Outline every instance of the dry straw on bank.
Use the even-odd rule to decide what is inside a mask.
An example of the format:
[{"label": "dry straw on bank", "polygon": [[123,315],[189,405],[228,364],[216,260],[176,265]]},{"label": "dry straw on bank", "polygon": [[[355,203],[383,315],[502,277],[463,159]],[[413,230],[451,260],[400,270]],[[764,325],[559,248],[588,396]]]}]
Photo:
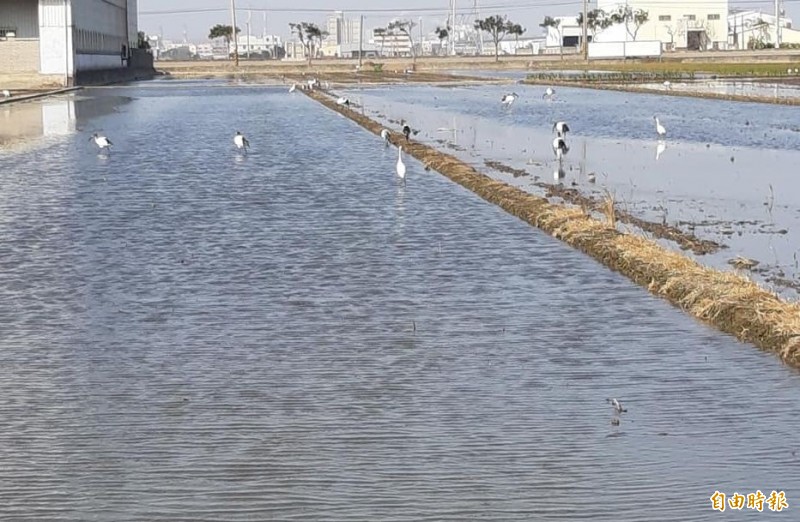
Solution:
[{"label": "dry straw on bank", "polygon": [[[743,276],[705,267],[679,253],[671,251],[644,237],[620,233],[608,223],[592,218],[580,209],[558,205],[482,174],[456,158],[426,145],[412,141],[408,143],[397,133],[392,140],[403,140],[404,151],[486,200],[591,256],[698,318],[745,341],[777,354],[789,365],[800,368],[800,305],[784,301]],[[331,109],[344,115],[375,134],[379,134],[383,126],[351,109],[339,106],[326,93],[312,92],[308,95]]]}]

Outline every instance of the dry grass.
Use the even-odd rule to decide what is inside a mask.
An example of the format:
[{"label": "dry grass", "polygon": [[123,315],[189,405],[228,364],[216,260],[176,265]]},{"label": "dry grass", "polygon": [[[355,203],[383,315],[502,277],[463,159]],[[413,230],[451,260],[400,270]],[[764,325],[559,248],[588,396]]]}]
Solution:
[{"label": "dry grass", "polygon": [[612,194],[606,189],[605,191],[605,195],[603,199],[603,212],[607,220],[610,227],[616,229],[616,208],[614,195]]},{"label": "dry grass", "polygon": [[[455,157],[413,140],[407,143],[403,140],[404,150],[415,158],[488,201],[593,257],[608,267],[625,275],[635,282],[698,318],[740,339],[777,354],[786,364],[800,368],[800,304],[787,302],[748,279],[737,274],[709,268],[643,237],[621,233],[614,228],[614,223],[593,219],[579,208],[560,206],[482,174]],[[376,135],[380,133],[382,125],[359,113],[337,105],[331,97],[321,92],[310,92],[309,96],[331,109],[344,115]],[[613,211],[614,199],[609,196],[607,208]],[[393,134],[392,140],[403,139],[399,134]]]}]

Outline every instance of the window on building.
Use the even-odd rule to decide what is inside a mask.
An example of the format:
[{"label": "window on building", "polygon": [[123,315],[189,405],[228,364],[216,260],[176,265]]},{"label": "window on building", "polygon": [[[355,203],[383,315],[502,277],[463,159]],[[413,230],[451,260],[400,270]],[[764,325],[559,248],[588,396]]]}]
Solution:
[{"label": "window on building", "polygon": [[718,14],[709,14],[707,17],[708,20],[720,20],[720,15]]},{"label": "window on building", "polygon": [[696,15],[692,14],[688,15],[685,15],[685,18],[690,21],[695,21],[696,19]]},{"label": "window on building", "polygon": [[658,19],[658,20],[662,22],[666,22],[671,21],[671,16],[669,15],[660,15]]}]

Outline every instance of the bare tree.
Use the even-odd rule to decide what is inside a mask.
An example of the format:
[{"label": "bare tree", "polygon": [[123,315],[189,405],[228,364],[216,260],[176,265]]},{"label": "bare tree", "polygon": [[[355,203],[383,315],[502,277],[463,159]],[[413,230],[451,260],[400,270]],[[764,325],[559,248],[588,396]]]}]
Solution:
[{"label": "bare tree", "polygon": [[[598,30],[602,31],[614,24],[610,17],[601,9],[595,9],[587,12],[587,27],[591,33],[593,41]],[[577,23],[581,28],[583,25],[583,12],[580,12],[577,17]]]},{"label": "bare tree", "polygon": [[323,38],[327,36],[327,32],[323,31],[314,23],[301,22],[299,23],[290,23],[289,25],[293,33],[297,35],[306,52],[309,66],[312,60],[321,44]]},{"label": "bare tree", "polygon": [[[634,9],[627,5],[621,6],[615,12],[610,15],[610,18],[614,24],[624,24],[626,31],[631,37],[635,41],[639,31],[642,25],[649,21],[649,12],[641,9]],[[633,29],[631,29],[631,25],[633,25]]]},{"label": "bare tree", "polygon": [[506,16],[497,15],[474,21],[474,26],[476,30],[483,31],[490,35],[495,45],[495,61],[499,61],[499,42],[508,34],[514,34],[518,36],[526,32],[523,27],[508,20]]},{"label": "bare tree", "polygon": [[[227,25],[218,24],[210,28],[209,36],[208,36],[210,40],[221,38],[225,41],[226,49],[226,53],[230,56],[230,45],[233,38],[233,30],[231,26]],[[236,32],[237,34],[241,32],[240,28],[236,27]]]},{"label": "bare tree", "polygon": [[417,25],[413,21],[407,20],[396,20],[389,23],[387,27],[388,31],[398,31],[408,37],[410,43],[412,56],[412,63],[416,64],[416,50],[411,30]]},{"label": "bare tree", "polygon": [[549,16],[545,16],[544,21],[538,25],[543,28],[547,31],[551,28],[557,30],[559,38],[559,48],[563,58],[563,39],[562,34],[560,28],[560,20],[554,18]]},{"label": "bare tree", "polygon": [[[449,25],[443,28],[438,26],[435,30],[435,32],[440,42],[440,49],[445,52],[444,40],[449,38],[451,29]],[[441,53],[446,55],[446,52]]]},{"label": "bare tree", "polygon": [[383,57],[383,50],[387,33],[387,28],[375,28],[373,31],[373,37],[380,37],[380,42],[379,55]]}]

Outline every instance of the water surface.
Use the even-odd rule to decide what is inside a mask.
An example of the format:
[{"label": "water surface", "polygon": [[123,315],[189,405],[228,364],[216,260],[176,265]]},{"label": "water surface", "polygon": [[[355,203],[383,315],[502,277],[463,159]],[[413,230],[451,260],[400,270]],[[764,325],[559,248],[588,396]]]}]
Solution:
[{"label": "water surface", "polygon": [[[771,356],[706,328],[617,275],[406,158],[410,171],[405,186],[394,179],[395,152],[349,121],[285,90],[202,84],[88,90],[84,98],[115,109],[76,117],[71,133],[32,139],[30,147],[0,154],[0,423],[0,520],[527,520],[709,520],[713,515],[708,498],[714,491],[786,490],[792,510],[775,519],[791,520],[800,491],[796,408],[800,378]],[[98,155],[86,139],[94,131],[104,132],[118,145],[110,155]],[[608,396],[617,396],[628,408],[620,427],[612,427]],[[231,150],[235,130],[248,134],[253,148],[247,156]]]},{"label": "water surface", "polygon": [[[392,129],[400,130],[395,122],[405,118],[421,131],[417,138],[444,149],[493,176],[530,191],[542,193],[536,183],[543,180],[562,183],[602,198],[608,191],[625,210],[650,220],[672,224],[729,247],[712,256],[702,257],[702,262],[728,269],[727,261],[739,255],[758,260],[767,271],[759,279],[793,300],[799,296],[789,285],[800,287],[800,186],[794,167],[800,159],[800,108],[794,107],[586,89],[557,87],[554,100],[543,99],[544,86],[483,85],[467,87],[416,86],[352,90],[348,95],[359,102],[370,115],[383,121]],[[568,121],[570,151],[563,164],[563,176],[557,179],[558,167],[552,147],[554,121]],[[490,170],[484,163],[489,160],[527,171],[527,176],[516,178]],[[501,96],[512,89],[521,96],[508,111],[500,105]],[[657,137],[654,116],[668,129],[665,139]],[[791,285],[775,283],[776,275]],[[592,172],[597,183],[589,182]]]}]

